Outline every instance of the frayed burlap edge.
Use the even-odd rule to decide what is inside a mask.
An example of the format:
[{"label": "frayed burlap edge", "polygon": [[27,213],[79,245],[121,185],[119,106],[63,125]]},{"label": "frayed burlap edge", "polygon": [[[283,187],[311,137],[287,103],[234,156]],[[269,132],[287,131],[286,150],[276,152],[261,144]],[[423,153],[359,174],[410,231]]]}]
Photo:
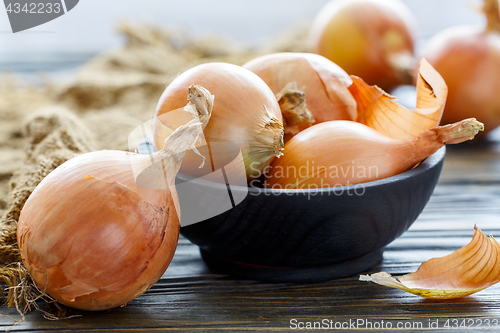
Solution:
[{"label": "frayed burlap edge", "polygon": [[[40,311],[45,319],[50,320],[56,320],[80,317],[78,314],[70,314],[71,309],[63,305],[59,304],[56,300],[51,297],[44,291],[39,289],[36,284],[32,281],[31,276],[21,262],[11,265],[9,274],[13,275],[18,274],[12,281],[20,281],[17,285],[8,287],[7,289],[12,296],[7,300],[13,303],[12,304],[8,304],[9,308],[15,307],[21,318],[17,320],[13,317],[8,315],[1,315],[9,318],[15,323],[5,331],[9,331],[17,325],[21,323],[25,320],[25,314],[34,310]],[[41,309],[39,305],[40,302],[46,305],[46,309]]]}]

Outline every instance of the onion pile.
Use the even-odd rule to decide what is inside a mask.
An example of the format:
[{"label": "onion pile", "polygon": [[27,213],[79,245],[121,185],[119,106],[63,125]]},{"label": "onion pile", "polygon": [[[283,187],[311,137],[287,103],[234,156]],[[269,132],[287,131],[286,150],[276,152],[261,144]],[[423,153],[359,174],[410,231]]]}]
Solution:
[{"label": "onion pile", "polygon": [[[393,176],[410,169],[435,152],[445,144],[453,144],[472,139],[479,132],[484,130],[484,125],[473,118],[462,120],[448,126],[438,127],[447,97],[447,85],[441,76],[424,58],[421,62],[417,82],[417,100],[415,110],[410,110],[397,103],[396,99],[378,87],[368,85],[362,78],[351,75],[351,82],[339,67],[323,57],[317,55],[294,53],[279,53],[260,57],[243,65],[259,75],[271,88],[280,100],[291,86],[303,93],[309,110],[319,122],[302,127],[295,127],[298,131],[291,134],[285,144],[283,156],[272,160],[270,167],[265,167],[263,186],[276,189],[298,188],[302,189],[323,188],[359,184]],[[290,111],[282,107],[283,115]],[[352,110],[353,101],[356,105],[356,110]]]},{"label": "onion pile", "polygon": [[[219,142],[236,144],[241,149],[248,181],[265,174],[263,186],[276,189],[311,189],[359,184],[393,176],[410,169],[445,145],[472,139],[484,126],[474,118],[462,120],[467,108],[484,111],[481,117],[495,126],[500,124],[500,101],[493,98],[500,81],[491,69],[500,66],[499,38],[500,16],[497,0],[484,0],[489,23],[485,31],[470,32],[467,38],[455,39],[464,34],[447,33],[430,43],[428,59],[446,74],[450,73],[453,92],[448,120],[455,119],[451,125],[439,126],[448,91],[442,76],[425,60],[421,62],[417,85],[417,105],[415,110],[407,110],[380,88],[368,84],[363,80],[386,87],[405,82],[412,64],[414,33],[412,16],[395,0],[333,0],[318,16],[312,34],[316,52],[323,54],[285,53],[271,54],[252,60],[242,67],[223,63],[202,64],[183,73],[166,88],[158,103],[154,121],[154,142],[158,152],[148,156],[120,151],[100,151],[77,156],[57,168],[39,184],[27,201],[20,215],[17,234],[20,251],[24,264],[39,289],[63,304],[83,310],[101,310],[120,306],[145,292],[163,275],[175,252],[180,228],[180,207],[174,180],[187,151],[194,150],[186,159],[187,169],[195,172],[200,162],[197,147]],[[420,288],[421,277],[427,274],[425,268],[396,283],[386,276],[373,275],[365,279],[388,285],[407,282],[401,289]],[[488,82],[487,89],[480,91],[476,82]],[[500,278],[494,273],[489,282],[496,283]],[[499,254],[497,243],[492,248]],[[459,255],[452,255],[453,263]],[[478,62],[484,57],[486,64]]]},{"label": "onion pile", "polygon": [[[167,138],[163,149],[150,156],[120,151],[99,151],[80,155],[66,162],[54,170],[35,188],[22,209],[18,223],[17,238],[22,260],[38,289],[64,304],[75,308],[87,310],[101,310],[120,306],[145,292],[160,278],[168,266],[175,252],[180,228],[177,196],[175,192],[174,180],[185,152],[196,145],[202,133],[203,124],[197,119],[192,119]],[[193,86],[190,90],[188,109],[197,108],[207,122],[211,113],[212,97],[205,88]]]},{"label": "onion pile", "polygon": [[500,125],[500,74],[500,14],[498,0],[484,0],[483,10],[487,18],[487,27],[462,26],[450,28],[439,33],[430,40],[424,52],[425,57],[441,74],[449,87],[449,96],[442,120],[443,123],[451,123],[463,118],[474,117],[486,124],[488,130],[494,129]]},{"label": "onion pile", "polygon": [[183,107],[186,94],[192,84],[200,85],[207,88],[215,97],[213,111],[211,119],[204,131],[204,135],[207,142],[230,142],[238,145],[242,151],[247,177],[250,179],[258,175],[274,156],[280,156],[282,151],[284,130],[280,108],[275,96],[265,82],[252,72],[239,66],[223,63],[207,63],[195,67],[183,73],[170,83],[160,98],[155,116],[154,141],[157,149],[162,149],[164,140],[171,133],[164,128],[174,129],[186,121],[177,117],[168,117],[170,112]]},{"label": "onion pile", "polygon": [[312,25],[310,38],[312,51],[329,59],[344,69],[347,73],[361,77],[370,84],[375,84],[386,90],[400,84],[411,83],[411,72],[414,66],[413,56],[416,31],[416,21],[409,9],[399,0],[333,0],[320,10]]}]

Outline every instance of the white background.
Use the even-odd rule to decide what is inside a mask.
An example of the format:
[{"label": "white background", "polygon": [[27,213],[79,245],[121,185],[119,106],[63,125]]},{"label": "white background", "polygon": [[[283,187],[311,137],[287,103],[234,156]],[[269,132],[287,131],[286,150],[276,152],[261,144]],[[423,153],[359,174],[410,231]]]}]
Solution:
[{"label": "white background", "polygon": [[[120,45],[121,39],[114,31],[119,20],[148,23],[169,27],[181,28],[195,35],[220,35],[231,41],[253,45],[269,41],[281,32],[312,20],[320,9],[329,0],[148,0],[80,0],[79,4],[64,16],[40,26],[15,34],[11,32],[6,12],[0,7],[0,60],[13,57],[18,59],[43,57],[48,53],[94,53]],[[403,0],[414,13],[420,28],[420,38],[424,40],[445,27],[460,24],[477,24],[483,22],[483,17],[471,9],[472,6],[481,6],[481,0]]]}]

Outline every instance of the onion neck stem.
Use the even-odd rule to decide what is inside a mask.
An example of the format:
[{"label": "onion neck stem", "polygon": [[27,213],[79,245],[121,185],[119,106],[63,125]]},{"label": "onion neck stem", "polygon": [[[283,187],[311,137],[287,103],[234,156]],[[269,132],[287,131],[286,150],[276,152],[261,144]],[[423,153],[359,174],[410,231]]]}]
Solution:
[{"label": "onion neck stem", "polygon": [[301,129],[309,127],[315,122],[314,116],[312,114],[307,108],[305,98],[305,93],[298,90],[286,90],[278,101],[283,117],[285,129],[285,142],[286,142],[301,131]]},{"label": "onion neck stem", "polygon": [[500,34],[500,11],[499,4],[498,0],[483,0],[483,11],[486,16],[487,20],[487,25],[485,29],[485,31],[490,32],[499,32]]},{"label": "onion neck stem", "polygon": [[[415,140],[415,147],[414,152],[424,157],[429,156],[432,154],[444,145],[449,144],[457,144],[468,140],[472,140],[478,132],[484,130],[484,125],[476,120],[475,118],[469,118],[452,124],[436,127],[422,132]],[[418,160],[421,158],[415,158]]]},{"label": "onion neck stem", "polygon": [[314,122],[314,118],[311,112],[307,108],[305,100],[305,94],[300,91],[290,90],[286,90],[278,102],[280,106],[283,116],[287,125],[300,125],[305,124],[310,125]]}]

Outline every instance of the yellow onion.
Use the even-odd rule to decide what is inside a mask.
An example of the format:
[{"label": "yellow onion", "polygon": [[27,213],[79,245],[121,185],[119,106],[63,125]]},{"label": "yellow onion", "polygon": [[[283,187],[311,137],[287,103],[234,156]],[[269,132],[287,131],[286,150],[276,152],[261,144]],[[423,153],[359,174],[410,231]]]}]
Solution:
[{"label": "yellow onion", "polygon": [[386,90],[397,85],[411,82],[411,70],[413,66],[413,59],[416,30],[416,21],[409,9],[400,0],[333,0],[320,10],[312,25],[310,39],[313,52],[326,57],[341,67],[350,74],[361,77],[370,84],[375,84]]},{"label": "yellow onion", "polygon": [[424,131],[417,138],[395,139],[387,137],[365,125],[356,122],[346,121],[331,121],[312,126],[293,137],[284,147],[284,156],[274,159],[264,186],[272,188],[318,188],[340,186],[363,183],[396,175],[410,169],[444,145],[458,143],[472,139],[479,131],[483,129],[483,125],[474,119],[467,119],[457,123]]},{"label": "yellow onion", "polygon": [[444,78],[449,88],[448,100],[443,114],[442,123],[451,123],[467,117],[475,117],[486,125],[488,130],[494,129],[500,125],[500,75],[499,71],[500,65],[500,16],[498,0],[484,0],[483,10],[487,16],[488,22],[486,28],[471,26],[460,26],[449,28],[435,35],[428,43],[424,52],[425,57],[440,73]]},{"label": "yellow onion", "polygon": [[382,272],[369,275],[361,275],[359,280],[373,282],[382,285],[403,290],[422,297],[438,299],[449,299],[463,297],[477,292],[495,284],[500,281],[500,245],[491,235],[488,239],[478,227],[474,227],[474,235],[472,241],[467,245],[445,257],[431,259],[423,263],[416,272],[398,277],[392,277],[389,273]]},{"label": "yellow onion", "polygon": [[[176,248],[180,227],[174,181],[185,151],[195,146],[202,132],[202,124],[196,118],[176,130],[166,141],[163,149],[150,156],[121,151],[101,151],[88,153],[77,156],[64,163],[43,179],[30,196],[21,212],[18,224],[17,239],[23,262],[39,290],[68,306],[85,310],[101,310],[120,306],[145,292],[160,278],[170,263]],[[192,87],[191,99],[203,99],[210,95],[202,87]],[[195,105],[211,105],[194,101]]]},{"label": "yellow onion", "polygon": [[177,117],[168,117],[169,112],[181,108],[184,104],[185,96],[190,85],[195,84],[205,87],[215,96],[213,111],[211,118],[204,131],[204,135],[207,142],[230,142],[238,145],[242,151],[247,177],[251,178],[258,174],[269,162],[272,157],[280,155],[283,145],[283,137],[284,131],[280,108],[275,96],[268,86],[257,75],[246,69],[235,65],[223,63],[208,63],[194,67],[177,77],[165,90],[158,104],[155,116],[154,141],[157,149],[162,149],[165,138],[170,134],[165,128],[176,128],[179,122],[185,122]]},{"label": "yellow onion", "polygon": [[[256,73],[267,84],[276,95],[279,101],[289,91],[299,90],[305,94],[305,100],[308,110],[312,113],[313,119],[305,117],[301,130],[309,126],[313,123],[319,123],[332,120],[356,120],[356,103],[347,88],[352,84],[352,80],[346,72],[336,64],[321,56],[309,53],[290,53],[276,53],[262,56],[252,60],[242,66]],[[288,120],[287,113],[295,111],[287,105],[287,109],[282,107],[285,123],[286,132],[290,124]]]},{"label": "yellow onion", "polygon": [[421,132],[439,125],[447,97],[448,88],[445,82],[439,73],[424,59],[421,60],[416,86],[417,98],[415,110],[410,110],[397,103],[396,97],[391,96],[376,86],[370,86],[358,77],[352,76],[353,82],[349,89],[357,103],[357,116],[356,121],[366,125],[391,138],[406,138],[417,137]]}]

